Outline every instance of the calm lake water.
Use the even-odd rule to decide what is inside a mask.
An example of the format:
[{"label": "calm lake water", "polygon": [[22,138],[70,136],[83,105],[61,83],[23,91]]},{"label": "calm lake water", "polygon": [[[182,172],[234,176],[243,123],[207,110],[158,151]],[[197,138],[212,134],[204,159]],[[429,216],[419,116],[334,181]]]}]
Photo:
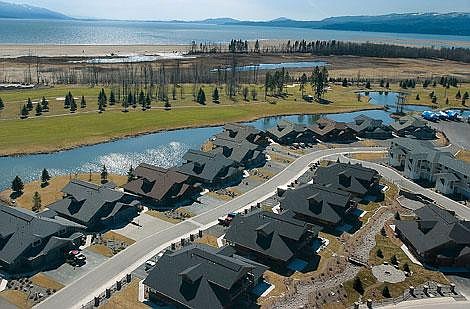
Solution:
[{"label": "calm lake water", "polygon": [[[384,92],[369,92],[368,95],[365,91],[360,94],[363,96],[369,96],[370,100],[370,103],[374,105],[387,106],[389,107],[391,112],[395,110],[399,94],[394,92],[390,92],[387,94]],[[407,112],[411,112],[416,111],[420,112],[432,109],[431,107],[418,105],[403,105],[403,111]]]},{"label": "calm lake water", "polygon": [[[283,69],[288,69],[309,68],[322,67],[328,65],[328,63],[323,61],[301,61],[299,62],[292,62],[270,63],[263,63],[256,65],[249,65],[237,67],[236,70],[241,72],[252,71],[255,69],[264,70],[275,70],[285,68]],[[214,69],[210,72],[216,72],[220,69]],[[225,68],[225,70],[230,71],[233,69],[231,68]]]},{"label": "calm lake water", "polygon": [[0,43],[21,44],[93,44],[114,45],[151,44],[188,44],[192,41],[203,42],[228,42],[232,39],[253,40],[259,39],[322,40],[331,40],[383,42],[409,45],[428,46],[449,46],[470,47],[470,37],[464,36],[382,33],[309,29],[289,28],[281,28],[246,26],[240,26],[155,22],[101,21],[23,20],[0,19]]},{"label": "calm lake water", "polygon": [[[60,175],[77,173],[98,172],[104,164],[111,173],[126,174],[131,165],[136,166],[143,162],[164,167],[170,167],[181,163],[184,153],[191,148],[199,149],[202,144],[209,138],[222,130],[221,127],[187,129],[163,132],[131,138],[49,154],[33,155],[0,158],[0,190],[10,187],[13,178],[18,175],[25,181],[30,181],[39,178],[44,167],[53,175]],[[273,127],[281,120],[286,120],[306,125],[313,124],[321,115],[296,115],[294,116],[270,117],[247,123],[263,130]],[[351,122],[357,115],[364,114],[377,119],[381,119],[387,124],[393,121],[387,112],[379,110],[327,115],[325,116],[336,121]]]}]

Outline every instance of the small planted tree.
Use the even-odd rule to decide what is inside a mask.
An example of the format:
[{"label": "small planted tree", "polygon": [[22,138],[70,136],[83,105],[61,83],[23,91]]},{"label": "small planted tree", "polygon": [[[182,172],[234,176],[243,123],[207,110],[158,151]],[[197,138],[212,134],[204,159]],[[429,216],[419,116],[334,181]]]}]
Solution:
[{"label": "small planted tree", "polygon": [[145,95],[142,89],[139,94],[138,101],[142,108],[142,110],[145,110],[146,108],[145,97]]},{"label": "small planted tree", "polygon": [[250,90],[246,87],[244,87],[242,93],[244,100],[244,101],[248,101],[249,91]]},{"label": "small planted tree", "polygon": [[382,227],[380,232],[382,236],[386,237],[384,236],[386,236],[386,231],[384,227]]},{"label": "small planted tree", "polygon": [[364,86],[368,89],[371,89],[371,85],[370,81],[367,81],[366,86]]},{"label": "small planted tree", "polygon": [[381,258],[385,258],[384,257],[382,250],[379,248],[376,253],[377,257]]},{"label": "small planted tree", "polygon": [[146,108],[149,109],[151,108],[151,102],[152,102],[149,92],[147,92],[146,98],[145,100]]},{"label": "small planted tree", "polygon": [[218,88],[216,87],[213,92],[212,97],[213,104],[214,103],[220,103],[220,97]]},{"label": "small planted tree", "polygon": [[108,173],[107,169],[105,165],[103,165],[100,175],[101,177],[101,183],[106,183],[108,180]]},{"label": "small planted tree", "polygon": [[364,289],[361,279],[358,277],[357,276],[354,280],[353,285],[354,290],[358,292],[358,293],[362,295],[364,293]]},{"label": "small planted tree", "polygon": [[416,96],[416,100],[419,101],[420,100],[420,96],[418,93]]},{"label": "small planted tree", "polygon": [[20,117],[23,119],[27,118],[29,116],[29,112],[26,106],[27,105],[23,105],[23,106],[20,112]]},{"label": "small planted tree", "polygon": [[36,191],[33,196],[32,201],[32,211],[37,212],[41,209],[41,197],[39,193],[39,192]]},{"label": "small planted tree", "polygon": [[39,102],[36,106],[35,112],[36,116],[40,116],[42,113],[42,107],[40,103]]},{"label": "small planted tree", "polygon": [[401,217],[398,211],[397,211],[394,216],[395,220],[401,220]]},{"label": "small planted tree", "polygon": [[134,172],[133,166],[131,165],[129,170],[127,174],[128,178],[128,182],[132,181],[134,178],[135,177]]},{"label": "small planted tree", "polygon": [[74,98],[71,98],[70,105],[70,111],[71,113],[75,113],[77,109],[77,104]]},{"label": "small planted tree", "polygon": [[388,286],[385,286],[382,291],[382,295],[386,298],[391,298],[391,296]]},{"label": "small planted tree", "polygon": [[24,186],[23,182],[19,176],[16,176],[12,182],[11,188],[13,192],[16,196],[20,196],[23,192],[24,188]]},{"label": "small planted tree", "polygon": [[461,94],[460,89],[459,89],[455,97],[458,101],[459,100],[461,99]]},{"label": "small planted tree", "polygon": [[109,100],[109,105],[113,106],[114,104],[115,106],[116,100],[115,95],[113,91],[113,90],[110,91]]},{"label": "small planted tree", "polygon": [[27,111],[32,111],[33,109],[33,104],[31,99],[29,97],[27,101],[26,108],[29,110]]},{"label": "small planted tree", "polygon": [[45,112],[49,111],[49,103],[47,99],[43,96],[41,101],[42,111]]},{"label": "small planted tree", "polygon": [[206,103],[206,96],[204,91],[201,87],[197,95],[197,102],[202,105],[205,105]]},{"label": "small planted tree", "polygon": [[49,185],[49,180],[50,182],[51,177],[49,173],[46,169],[43,169],[41,177],[41,187],[45,187]]},{"label": "small planted tree", "polygon": [[251,96],[253,101],[257,101],[257,91],[255,86],[251,91]]},{"label": "small planted tree", "polygon": [[390,262],[394,265],[398,265],[398,260],[396,256],[397,255],[393,255],[390,260]]},{"label": "small planted tree", "polygon": [[86,100],[84,96],[82,96],[81,99],[80,107],[83,109],[84,108],[86,108],[87,104]]},{"label": "small planted tree", "polygon": [[3,101],[1,97],[0,99],[0,110],[3,110],[5,106]]},{"label": "small planted tree", "polygon": [[405,263],[403,266],[403,270],[406,272],[410,273],[411,271],[409,266],[408,263]]}]

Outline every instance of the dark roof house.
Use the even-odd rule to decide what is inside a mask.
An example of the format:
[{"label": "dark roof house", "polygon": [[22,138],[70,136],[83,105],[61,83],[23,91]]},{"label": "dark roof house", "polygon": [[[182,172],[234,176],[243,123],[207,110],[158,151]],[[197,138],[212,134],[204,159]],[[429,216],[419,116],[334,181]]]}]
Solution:
[{"label": "dark roof house", "polygon": [[355,121],[346,125],[353,130],[357,136],[364,138],[373,139],[387,139],[392,138],[392,131],[389,126],[385,126],[382,120],[376,120],[364,115],[360,115],[353,119]]},{"label": "dark roof house", "polygon": [[407,221],[397,220],[395,223],[397,233],[403,241],[421,261],[432,266],[463,267],[470,269],[470,221],[460,221],[451,213],[433,204],[429,204],[415,211],[417,219],[413,221]]},{"label": "dark roof house", "polygon": [[194,244],[185,247],[175,252],[168,251],[160,258],[143,283],[149,289],[150,300],[164,302],[184,308],[204,309],[209,308],[229,308],[234,306],[241,297],[257,285],[267,267],[249,260],[233,255],[231,251],[217,249],[203,244]]},{"label": "dark roof house", "polygon": [[269,138],[271,138],[274,142],[282,144],[289,145],[293,143],[299,143],[301,142],[306,143],[310,143],[314,142],[314,138],[313,133],[310,129],[303,125],[292,123],[288,121],[280,121],[277,125],[267,130],[266,132]]},{"label": "dark roof house", "polygon": [[25,209],[10,207],[0,203],[0,266],[9,272],[15,273],[20,272],[28,272],[54,266],[64,258],[64,253],[81,245],[83,237],[82,233],[85,227],[61,218],[56,218],[52,212],[45,216]]},{"label": "dark roof house", "polygon": [[312,225],[293,218],[290,213],[276,214],[271,212],[259,211],[254,211],[247,214],[235,216],[228,230],[225,235],[227,242],[236,249],[239,254],[252,258],[252,257],[262,261],[262,264],[270,265],[285,266],[295,257],[303,251],[310,244],[312,240],[318,236],[318,228]]},{"label": "dark roof house", "polygon": [[314,183],[351,193],[354,197],[361,198],[369,194],[374,194],[378,193],[380,176],[378,172],[372,169],[366,168],[359,164],[334,163],[326,167],[319,167],[316,172],[314,178]]},{"label": "dark roof house", "polygon": [[356,208],[356,203],[353,199],[351,193],[333,188],[315,184],[306,184],[294,189],[289,189],[284,193],[280,202],[280,206],[282,210],[289,210],[295,214],[295,218],[304,221],[329,227],[339,225],[343,220],[346,215]]},{"label": "dark roof house", "polygon": [[317,139],[326,142],[349,142],[356,139],[353,130],[344,123],[331,120],[327,118],[321,118],[313,124],[308,127],[312,130]]},{"label": "dark roof house", "polygon": [[110,183],[100,186],[90,183],[78,180],[72,180],[62,191],[65,195],[63,199],[56,202],[47,207],[54,211],[60,216],[83,225],[92,230],[102,229],[107,226],[127,222],[136,216],[139,210],[140,204],[134,197],[116,189],[114,184]]},{"label": "dark roof house", "polygon": [[208,186],[219,187],[238,182],[242,179],[243,170],[240,166],[240,163],[234,161],[226,158],[223,154],[217,153],[209,153],[196,150],[190,150],[184,155],[183,159],[187,162],[182,165],[171,169],[190,176],[194,183],[201,183]]},{"label": "dark roof house", "polygon": [[239,143],[246,141],[261,146],[265,147],[269,145],[269,142],[266,133],[251,126],[233,123],[224,125],[224,131],[220,133],[215,135],[215,139],[221,139],[230,140],[234,142]]},{"label": "dark roof house", "polygon": [[132,180],[124,186],[125,191],[145,198],[153,201],[159,204],[164,203],[174,203],[182,201],[191,197],[198,193],[201,190],[189,182],[189,176],[176,171],[158,167],[147,164],[140,164],[134,171],[134,176],[136,178]]},{"label": "dark roof house", "polygon": [[436,139],[436,131],[428,126],[426,122],[422,120],[412,116],[404,116],[390,125],[394,132],[399,136],[405,137],[406,136],[410,136],[414,137],[418,139]]},{"label": "dark roof house", "polygon": [[232,160],[241,164],[246,168],[258,167],[263,165],[266,161],[265,147],[254,144],[245,140],[241,142],[236,142],[232,140],[222,138],[218,138],[213,141],[213,144],[217,147],[210,151],[210,153],[221,154],[228,159]]}]

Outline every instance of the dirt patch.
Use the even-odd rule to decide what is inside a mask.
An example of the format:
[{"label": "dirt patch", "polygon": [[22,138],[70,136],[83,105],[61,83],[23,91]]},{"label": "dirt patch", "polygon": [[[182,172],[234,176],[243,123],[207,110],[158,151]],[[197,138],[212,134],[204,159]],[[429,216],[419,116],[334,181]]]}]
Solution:
[{"label": "dirt patch", "polygon": [[34,276],[30,278],[31,282],[36,285],[44,288],[53,290],[57,291],[63,288],[65,286],[64,285],[45,275],[41,273],[39,273]]}]

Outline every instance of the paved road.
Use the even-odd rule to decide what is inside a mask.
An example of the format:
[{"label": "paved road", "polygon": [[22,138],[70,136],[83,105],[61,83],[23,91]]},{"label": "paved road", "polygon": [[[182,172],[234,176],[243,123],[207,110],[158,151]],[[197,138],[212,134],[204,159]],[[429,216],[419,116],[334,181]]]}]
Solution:
[{"label": "paved road", "polygon": [[[453,211],[461,218],[466,220],[470,220],[470,208],[463,205],[455,201],[433,191],[429,189],[424,188],[417,184],[405,178],[397,172],[389,167],[385,166],[375,163],[351,159],[348,158],[347,160],[353,163],[360,163],[365,166],[376,170],[385,178],[392,182],[396,184],[401,188],[415,193],[419,193],[432,199],[438,203],[441,206],[451,211]],[[337,155],[332,156],[337,158]]]},{"label": "paved road", "polygon": [[[421,308],[432,309],[463,309],[470,308],[470,301],[457,301],[452,298],[439,298],[435,299],[426,299],[409,301],[400,303],[396,305],[389,305],[380,308],[387,309],[417,309]],[[365,306],[362,308],[366,308]]]},{"label": "paved road", "polygon": [[470,123],[446,121],[441,121],[436,123],[432,122],[428,122],[430,126],[440,131],[444,132],[449,140],[452,144],[464,149],[470,149],[470,134],[467,133],[470,131]]},{"label": "paved road", "polygon": [[191,233],[195,233],[200,229],[204,229],[216,224],[218,218],[230,212],[235,211],[254,204],[274,194],[279,186],[283,186],[290,183],[308,170],[310,164],[323,158],[334,154],[360,152],[372,152],[386,150],[383,148],[352,147],[348,148],[321,150],[302,156],[291,164],[284,170],[266,182],[250,191],[228,202],[191,219],[157,232],[139,241],[100,265],[93,271],[84,275],[35,307],[40,309],[61,308],[79,308],[90,301],[97,295],[113,284],[117,280],[122,278],[154,255],[182,237],[187,237]]}]

